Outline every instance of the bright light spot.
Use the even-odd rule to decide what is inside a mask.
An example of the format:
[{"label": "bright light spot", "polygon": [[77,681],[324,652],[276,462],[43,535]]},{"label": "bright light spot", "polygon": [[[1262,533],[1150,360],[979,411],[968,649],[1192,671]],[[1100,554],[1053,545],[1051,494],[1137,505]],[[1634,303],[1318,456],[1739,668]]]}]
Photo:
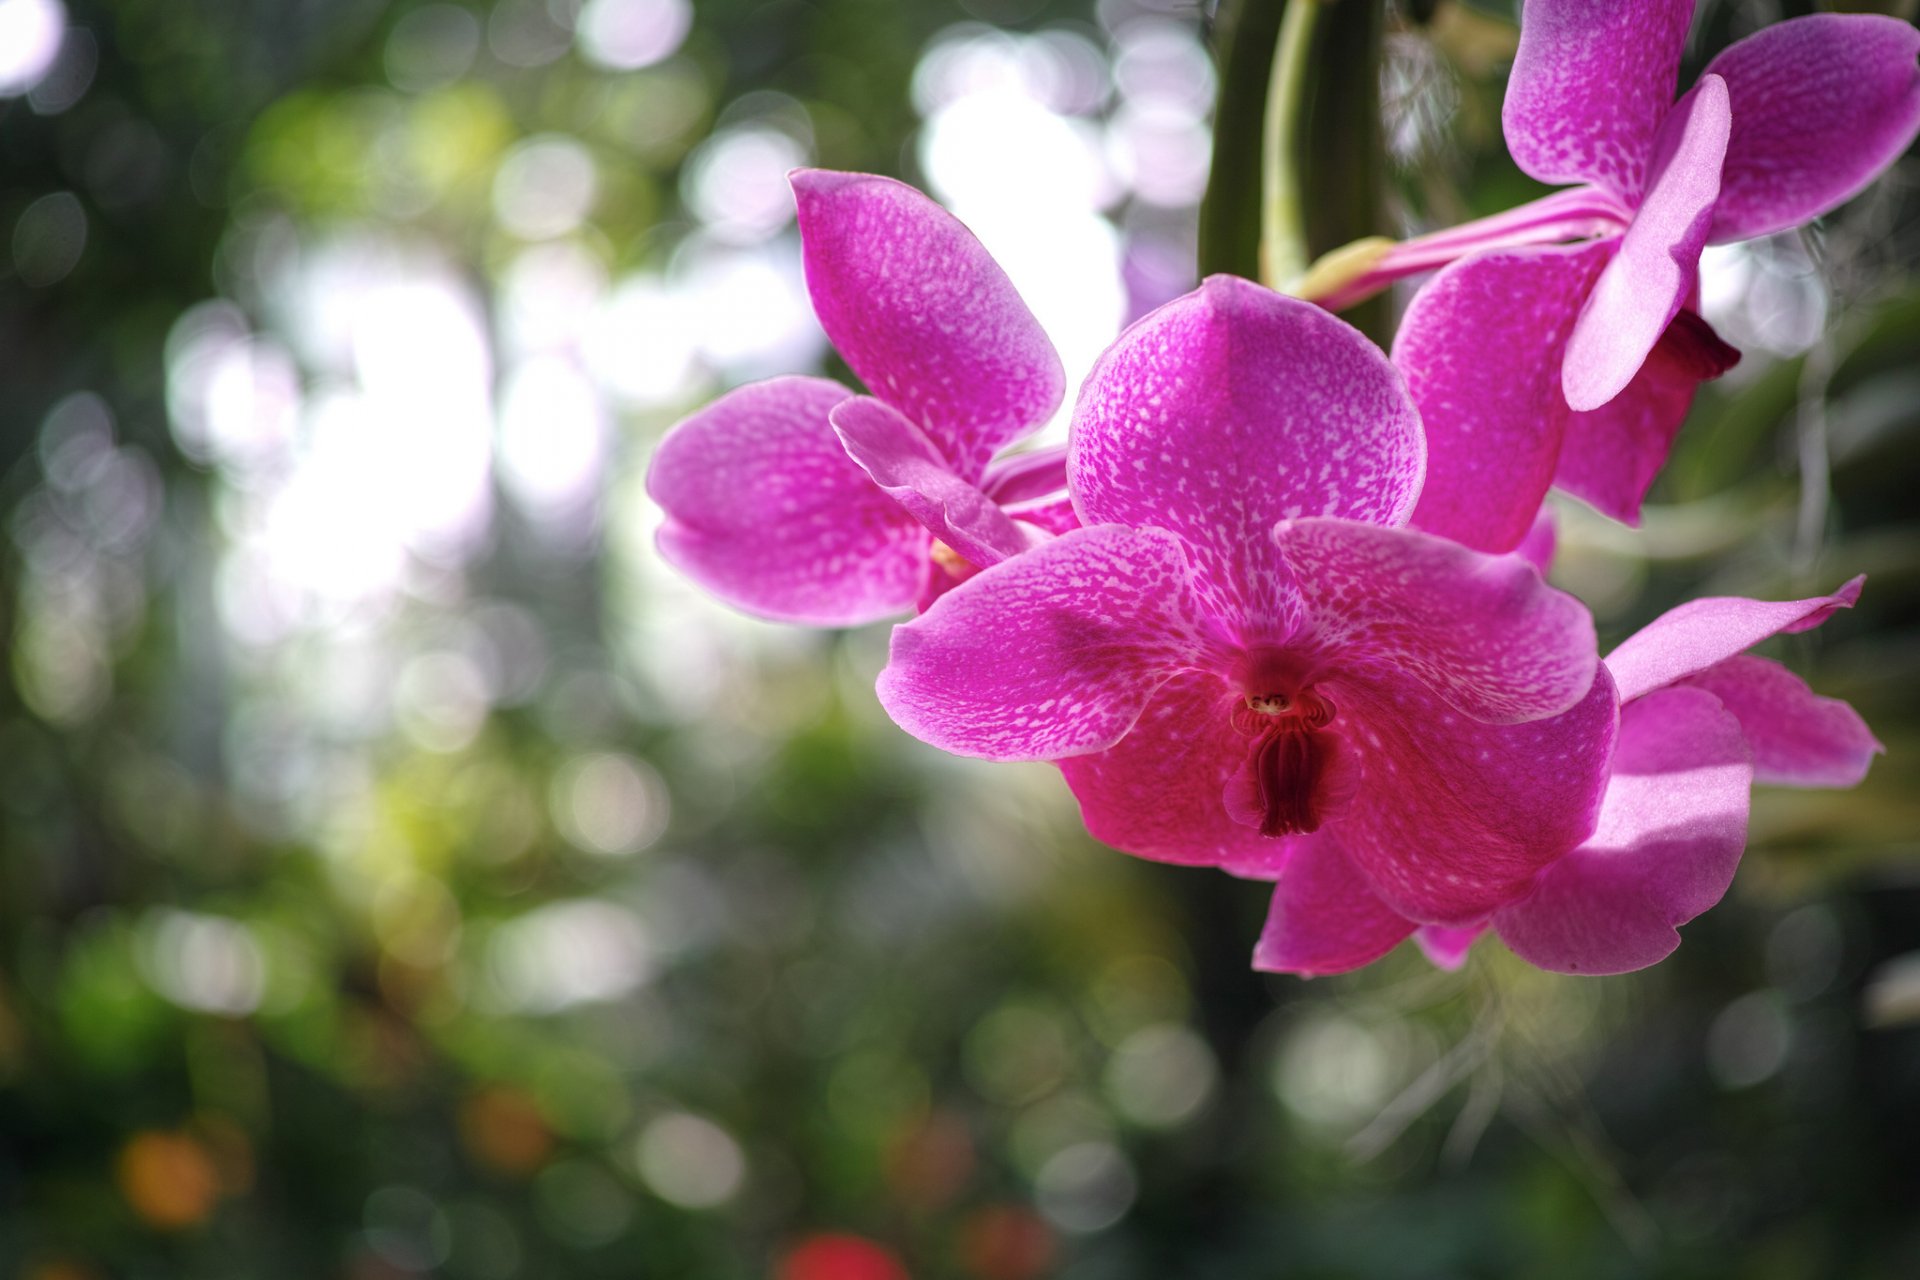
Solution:
[{"label": "bright light spot", "polygon": [[58,57],[29,92],[29,102],[35,112],[43,116],[57,114],[77,104],[91,85],[98,68],[99,45],[92,33],[82,26],[67,29]]},{"label": "bright light spot", "polygon": [[630,911],[606,902],[592,899],[548,904],[509,921],[493,934],[488,951],[490,977],[505,1009],[548,1014],[579,1004],[617,999],[640,987],[653,976],[652,953],[640,922]]},{"label": "bright light spot", "polygon": [[667,1202],[689,1209],[713,1208],[728,1201],[740,1190],[746,1171],[744,1156],[738,1143],[727,1131],[708,1120],[686,1113],[670,1113],[649,1121],[637,1141],[636,1160],[640,1174],[651,1190]]},{"label": "bright light spot", "polygon": [[414,657],[403,670],[395,687],[395,712],[401,728],[423,750],[454,753],[470,744],[486,721],[489,709],[486,681],[478,666],[463,653],[437,652]]},{"label": "bright light spot", "polygon": [[624,403],[640,409],[674,404],[689,397],[696,383],[699,317],[696,303],[649,276],[631,276],[619,283],[594,315],[586,340],[586,355],[594,377]]},{"label": "bright light spot", "polygon": [[621,856],[635,853],[654,843],[664,832],[671,809],[667,788],[657,773],[643,761],[623,755],[600,753],[571,759],[557,774],[552,789],[552,807],[555,824],[572,844],[586,852],[606,856]]},{"label": "bright light spot", "polygon": [[783,130],[757,125],[743,125],[718,132],[703,143],[689,160],[682,176],[682,194],[688,208],[719,238],[737,244],[757,243],[793,220],[793,201],[786,179],[787,172],[808,162],[807,147]]},{"label": "bright light spot", "polygon": [[510,374],[501,398],[498,446],[502,482],[523,508],[536,519],[560,519],[585,507],[596,494],[606,462],[610,430],[605,412],[593,383],[571,361],[546,355],[524,362]]},{"label": "bright light spot", "polygon": [[1310,1124],[1336,1130],[1355,1125],[1373,1116],[1388,1099],[1399,1078],[1401,1065],[1388,1041],[1361,1022],[1329,1014],[1312,1018],[1295,1027],[1283,1043],[1274,1068],[1274,1088],[1288,1108]]},{"label": "bright light spot", "polygon": [[1757,348],[1782,357],[1794,357],[1810,349],[1825,330],[1829,311],[1829,292],[1818,265],[1810,255],[1796,230],[1759,240],[1724,246],[1710,246],[1702,256],[1702,313],[1731,344],[1744,349]]},{"label": "bright light spot", "polygon": [[266,964],[264,953],[246,924],[222,917],[162,909],[151,914],[144,923],[140,959],[143,976],[156,992],[183,1008],[240,1017],[257,1009],[265,992]]},{"label": "bright light spot", "polygon": [[696,241],[684,247],[673,263],[679,292],[698,313],[699,348],[708,365],[736,383],[812,367],[826,348],[826,337],[815,318],[805,284],[798,238],[790,236],[759,246],[740,248]]},{"label": "bright light spot", "polygon": [[1213,63],[1190,26],[1170,21],[1144,20],[1129,25],[1118,38],[1119,48],[1113,68],[1114,81],[1121,93],[1135,105],[1157,105],[1198,121],[1212,108],[1216,85]]},{"label": "bright light spot", "polygon": [[591,154],[581,143],[563,135],[541,135],[520,143],[502,160],[493,185],[493,202],[496,215],[505,229],[527,240],[549,239],[578,229],[591,210],[598,190],[598,174]]},{"label": "bright light spot", "polygon": [[1077,1233],[1094,1233],[1115,1224],[1127,1212],[1137,1193],[1137,1179],[1129,1162],[1117,1148],[1106,1142],[1088,1142],[1062,1150],[1045,1164],[1036,1180],[1036,1200],[1041,1213],[1057,1227]]},{"label": "bright light spot", "polygon": [[1174,1023],[1142,1028],[1127,1038],[1115,1052],[1108,1065],[1105,1080],[1108,1093],[1120,1111],[1135,1122],[1148,1127],[1173,1127],[1194,1116],[1213,1094],[1219,1073],[1211,1049],[1192,1030]]},{"label": "bright light spot", "polygon": [[596,256],[577,243],[563,240],[531,246],[518,255],[504,273],[497,295],[503,346],[521,356],[572,347],[584,340],[592,315],[608,289],[607,271]]},{"label": "bright light spot", "polygon": [[612,70],[631,70],[657,63],[677,50],[687,34],[693,17],[689,0],[589,0],[579,17],[576,34],[581,49],[588,61]]},{"label": "bright light spot", "polygon": [[928,120],[919,142],[920,162],[938,196],[951,207],[1033,207],[1096,210],[1110,204],[1119,191],[1105,167],[1097,130],[1088,122],[1061,116],[1022,92],[1000,89],[967,95],[938,110]]},{"label": "bright light spot", "polygon": [[53,64],[59,52],[66,23],[66,12],[59,0],[0,0],[0,97],[18,96],[32,88]]},{"label": "bright light spot", "polygon": [[294,446],[302,404],[299,373],[290,354],[273,341],[249,337],[239,313],[227,303],[206,303],[184,314],[169,335],[167,396],[174,436],[184,453],[203,464],[217,463],[245,475],[281,465]]},{"label": "bright light spot", "polygon": [[1210,169],[1210,135],[1204,122],[1192,115],[1154,103],[1141,104],[1129,103],[1117,113],[1109,126],[1108,153],[1117,174],[1142,200],[1165,207],[1182,207],[1196,204],[1204,193]]}]

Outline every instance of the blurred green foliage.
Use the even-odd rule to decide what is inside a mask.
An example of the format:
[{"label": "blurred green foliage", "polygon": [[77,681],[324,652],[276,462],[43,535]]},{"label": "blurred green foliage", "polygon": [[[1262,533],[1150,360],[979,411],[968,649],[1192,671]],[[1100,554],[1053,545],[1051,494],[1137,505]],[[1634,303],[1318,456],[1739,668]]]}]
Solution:
[{"label": "blurred green foliage", "polygon": [[[961,21],[1076,33],[1097,44],[1140,13],[1203,29],[1192,6],[1028,0],[700,0],[677,52],[626,70],[580,56],[574,4],[73,0],[97,62],[74,101],[0,100],[1,623],[10,662],[0,686],[0,1272],[42,1280],[164,1276],[884,1278],[886,1254],[793,1250],[820,1233],[857,1233],[923,1278],[1909,1276],[1920,1272],[1920,891],[1914,883],[1920,691],[1920,398],[1915,161],[1807,236],[1751,258],[1748,359],[1701,398],[1639,534],[1568,508],[1559,573],[1615,640],[1678,599],[1705,592],[1803,594],[1869,572],[1862,606],[1779,650],[1821,690],[1858,704],[1890,749],[1860,791],[1757,796],[1753,848],[1733,893],[1658,970],[1603,982],[1537,974],[1484,944],[1462,975],[1437,974],[1408,948],[1366,973],[1308,984],[1250,973],[1261,886],[1129,860],[1090,843],[1051,772],[952,762],[905,740],[872,705],[882,635],[802,636],[721,616],[653,564],[637,480],[650,441],[731,374],[714,368],[657,404],[626,405],[585,534],[556,540],[509,502],[458,560],[411,553],[396,591],[259,638],[242,625],[277,587],[244,571],[257,473],[181,434],[183,314],[214,297],[235,310],[197,314],[299,350],[295,382],[316,400],[344,375],[303,350],[279,261],[348,234],[425,247],[501,328],[527,237],[502,226],[500,173],[527,140],[563,136],[590,158],[598,186],[571,243],[609,275],[666,270],[695,231],[687,158],[731,123],[799,117],[815,162],[917,177],[913,72],[934,37]],[[1512,32],[1501,6],[1440,5],[1426,25],[1389,34],[1386,108],[1397,216],[1411,225],[1509,205],[1529,191],[1500,146],[1497,108]],[[1759,20],[1770,6],[1712,5],[1688,67]],[[374,496],[324,512],[341,560],[376,513]]]}]

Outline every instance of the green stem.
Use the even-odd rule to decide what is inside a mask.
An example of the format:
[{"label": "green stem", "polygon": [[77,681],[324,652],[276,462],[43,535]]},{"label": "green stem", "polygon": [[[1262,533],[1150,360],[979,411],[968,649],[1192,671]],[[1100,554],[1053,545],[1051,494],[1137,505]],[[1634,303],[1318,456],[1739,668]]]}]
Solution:
[{"label": "green stem", "polygon": [[1263,124],[1274,50],[1287,7],[1286,0],[1221,0],[1214,18],[1212,36],[1219,76],[1210,180],[1200,208],[1199,274],[1227,273],[1251,279],[1259,278],[1262,223]]},{"label": "green stem", "polygon": [[1302,167],[1303,119],[1311,80],[1308,62],[1324,0],[1295,0],[1286,9],[1274,48],[1271,74],[1263,117],[1262,226],[1260,245],[1260,280],[1271,288],[1284,289],[1305,271],[1314,257],[1308,246]]}]

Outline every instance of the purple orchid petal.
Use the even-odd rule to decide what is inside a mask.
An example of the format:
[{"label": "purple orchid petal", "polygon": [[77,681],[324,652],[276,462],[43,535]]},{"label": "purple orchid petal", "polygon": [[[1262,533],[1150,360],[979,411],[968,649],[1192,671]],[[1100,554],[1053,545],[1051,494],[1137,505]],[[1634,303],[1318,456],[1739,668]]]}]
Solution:
[{"label": "purple orchid petal", "polygon": [[1597,409],[1624,391],[1696,286],[1699,259],[1711,225],[1730,125],[1726,83],[1709,74],[1676,106],[1661,129],[1652,179],[1617,254],[1596,281],[1569,340],[1563,370],[1563,386],[1569,406],[1578,412]]},{"label": "purple orchid petal", "polygon": [[940,597],[920,618],[894,629],[889,663],[878,678],[879,699],[897,724],[915,737],[956,754],[1002,760],[1052,760],[1108,748],[1125,735],[1157,688],[1177,671],[1195,664],[1207,650],[1207,620],[1194,597],[1188,558],[1178,539],[1161,531],[1102,526],[1071,532],[983,572]]},{"label": "purple orchid petal", "polygon": [[1455,713],[1444,702],[1415,685],[1343,681],[1330,688],[1363,782],[1337,824],[1342,847],[1379,896],[1396,911],[1415,921],[1467,927],[1527,893],[1537,873],[1575,848],[1592,830],[1607,780],[1617,708],[1614,688],[1602,669],[1583,701],[1562,716],[1515,725],[1486,725]]},{"label": "purple orchid petal", "polygon": [[718,598],[747,611],[778,620],[824,626],[856,625],[906,611],[915,601],[925,565],[929,537],[847,457],[829,422],[830,412],[850,395],[841,384],[818,378],[783,377],[738,388],[669,430],[656,450],[647,477],[648,492],[667,514],[657,540],[663,557]]},{"label": "purple orchid petal", "polygon": [[1597,410],[1568,414],[1554,484],[1611,517],[1637,527],[1644,496],[1665,463],[1673,441],[1686,416],[1700,382],[1718,377],[1740,360],[1740,353],[1719,339],[1709,324],[1685,307],[1675,317],[1625,391]]},{"label": "purple orchid petal", "polygon": [[1066,469],[1067,449],[1065,445],[1051,445],[998,458],[989,465],[980,483],[981,489],[999,503],[1005,506],[1064,493],[1066,489]]},{"label": "purple orchid petal", "polygon": [[1004,508],[1009,516],[1019,522],[1056,536],[1082,527],[1069,495],[1063,494],[1054,497],[1010,504]]},{"label": "purple orchid petal", "polygon": [[1332,837],[1324,832],[1294,840],[1295,851],[1276,884],[1267,920],[1254,952],[1253,965],[1258,970],[1316,976],[1348,972],[1383,956],[1415,930],[1413,923],[1392,910],[1375,895]]},{"label": "purple orchid petal", "polygon": [[1595,832],[1580,848],[1542,873],[1532,896],[1493,915],[1495,928],[1511,951],[1541,968],[1567,973],[1614,974],[1645,967],[1669,955],[1680,943],[1675,928],[1719,902],[1732,880],[1745,844],[1752,764],[1738,721],[1704,690],[1677,688],[1658,691],[1625,707],[1610,781]]},{"label": "purple orchid petal", "polygon": [[1817,695],[1801,679],[1774,661],[1749,655],[1737,655],[1682,680],[1681,685],[1711,692],[1738,721],[1752,751],[1756,782],[1805,787],[1851,787],[1864,780],[1874,756],[1885,751],[1858,713],[1846,702]]},{"label": "purple orchid petal", "polygon": [[1865,575],[1852,579],[1832,595],[1787,602],[1767,602],[1735,597],[1710,597],[1690,601],[1672,609],[1620,644],[1604,661],[1626,702],[1710,667],[1776,634],[1804,631],[1820,624],[1840,608],[1851,608],[1858,598]]},{"label": "purple orchid petal", "polygon": [[1675,94],[1678,70],[1695,0],[1526,0],[1520,24],[1520,38],[1503,105],[1502,123],[1509,150],[1522,171],[1551,186],[1589,180],[1600,183],[1630,202],[1638,199],[1645,184],[1658,132]]},{"label": "purple orchid petal", "polygon": [[1745,240],[1806,223],[1854,196],[1904,152],[1920,132],[1920,31],[1907,21],[1884,16],[1815,14],[1771,25],[1725,49],[1706,68],[1728,85],[1733,121],[1712,232],[1714,243]]},{"label": "purple orchid petal", "polygon": [[1489,925],[1483,924],[1463,927],[1421,925],[1413,936],[1421,951],[1435,967],[1450,972],[1458,971],[1465,963],[1472,946],[1486,931]]},{"label": "purple orchid petal", "polygon": [[836,348],[871,391],[927,431],[963,478],[977,481],[994,452],[1043,425],[1061,403],[1066,379],[1057,353],[1001,268],[960,221],[913,188],[889,179],[861,174],[800,169],[790,176],[796,197],[807,282],[816,314]]},{"label": "purple orchid petal", "polygon": [[1222,867],[1236,874],[1271,879],[1285,865],[1292,841],[1261,836],[1255,828],[1234,820],[1222,803],[1223,791],[1247,758],[1248,740],[1230,727],[1231,710],[1243,701],[1239,692],[1215,674],[1189,670],[1173,677],[1156,691],[1127,735],[1107,750],[1061,760],[1058,765],[1080,805],[1085,826],[1095,838],[1126,852],[1161,862]]},{"label": "purple orchid petal", "polygon": [[1163,527],[1177,534],[1193,549],[1202,580],[1225,597],[1219,610],[1267,638],[1284,637],[1298,616],[1292,588],[1267,550],[1266,532],[1278,518],[1329,514],[1382,524],[1403,524],[1419,492],[1424,450],[1418,416],[1397,373],[1363,335],[1319,308],[1232,277],[1214,276],[1195,291],[1155,311],[1125,332],[1089,374],[1076,408],[1070,445],[1069,480],[1083,522]]},{"label": "purple orchid petal", "polygon": [[1517,556],[1531,565],[1544,578],[1549,574],[1557,549],[1557,530],[1555,517],[1551,509],[1543,506],[1526,536],[1510,554]]},{"label": "purple orchid petal", "polygon": [[1425,425],[1428,449],[1426,484],[1413,518],[1414,525],[1484,551],[1503,552],[1515,547],[1529,531],[1554,476],[1568,410],[1561,392],[1559,371],[1567,340],[1589,290],[1615,251],[1618,240],[1579,246],[1493,251],[1464,258],[1436,274],[1413,298],[1393,344],[1393,362],[1404,374]]},{"label": "purple orchid petal", "polygon": [[932,441],[894,408],[873,397],[853,397],[833,408],[829,419],[849,457],[935,537],[976,567],[986,568],[1020,553],[1030,545],[1028,538],[991,498],[956,474]]},{"label": "purple orchid petal", "polygon": [[1329,674],[1423,686],[1455,711],[1486,723],[1512,723],[1559,715],[1583,700],[1593,684],[1598,663],[1592,617],[1576,599],[1546,585],[1533,566],[1516,557],[1484,555],[1432,534],[1331,519],[1307,519],[1279,523],[1272,536],[1298,583],[1312,623],[1307,637]]}]

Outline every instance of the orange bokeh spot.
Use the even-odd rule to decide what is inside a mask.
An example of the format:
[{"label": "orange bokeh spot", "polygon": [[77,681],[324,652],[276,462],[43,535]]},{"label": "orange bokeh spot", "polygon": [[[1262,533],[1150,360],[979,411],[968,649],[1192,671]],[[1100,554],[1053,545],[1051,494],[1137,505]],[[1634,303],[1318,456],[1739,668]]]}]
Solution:
[{"label": "orange bokeh spot", "polygon": [[116,1164],[116,1180],[121,1193],[134,1212],[150,1226],[164,1230],[179,1230],[199,1224],[211,1214],[220,1191],[220,1174],[212,1154],[195,1138],[178,1132],[147,1131],[134,1135],[121,1150]]},{"label": "orange bokeh spot", "polygon": [[775,1280],[910,1280],[903,1264],[891,1250],[857,1235],[842,1233],[823,1233],[807,1237],[784,1256],[775,1272]]},{"label": "orange bokeh spot", "polygon": [[1032,1211],[1017,1205],[998,1205],[981,1208],[969,1216],[961,1229],[960,1252],[965,1270],[982,1280],[1036,1280],[1050,1269],[1055,1259],[1055,1241],[1051,1229]]},{"label": "orange bokeh spot", "polygon": [[497,1171],[522,1176],[535,1172],[546,1163],[554,1147],[554,1138],[536,1103],[525,1093],[502,1085],[476,1090],[462,1105],[459,1118],[462,1140],[477,1161]]}]

